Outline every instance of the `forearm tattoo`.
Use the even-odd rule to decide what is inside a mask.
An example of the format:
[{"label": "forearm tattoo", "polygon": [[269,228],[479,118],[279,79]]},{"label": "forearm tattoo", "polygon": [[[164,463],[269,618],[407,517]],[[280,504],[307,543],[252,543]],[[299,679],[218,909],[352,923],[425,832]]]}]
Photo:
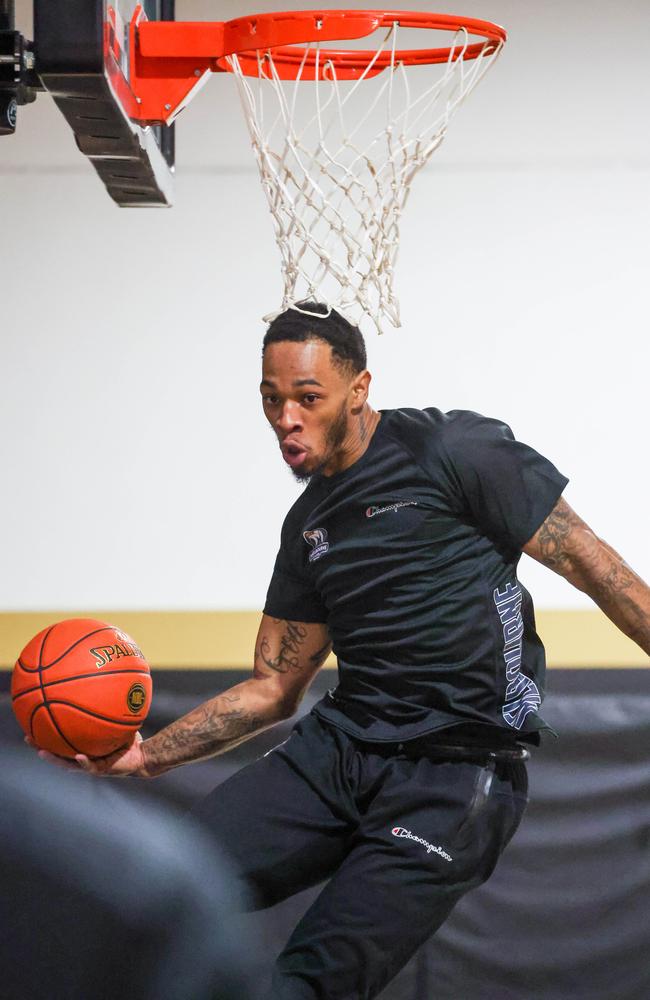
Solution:
[{"label": "forearm tattoo", "polygon": [[619,628],[650,654],[650,589],[614,549],[595,535],[562,498],[538,531],[527,550],[542,563],[564,576],[580,589],[587,593]]},{"label": "forearm tattoo", "polygon": [[223,695],[201,705],[187,715],[173,723],[142,744],[147,768],[154,773],[177,765],[206,758],[229,749],[269,724],[267,721],[242,707],[240,694],[233,693]]},{"label": "forearm tattoo", "polygon": [[603,552],[600,573],[596,576],[591,596],[612,621],[650,655],[650,589],[644,582],[627,564],[618,553],[605,543],[600,542]]},{"label": "forearm tattoo", "polygon": [[636,582],[642,582],[620,556],[608,546],[601,542],[605,550],[605,554],[603,559],[602,576],[596,580],[596,592],[601,599],[606,600],[623,594],[633,588]]}]

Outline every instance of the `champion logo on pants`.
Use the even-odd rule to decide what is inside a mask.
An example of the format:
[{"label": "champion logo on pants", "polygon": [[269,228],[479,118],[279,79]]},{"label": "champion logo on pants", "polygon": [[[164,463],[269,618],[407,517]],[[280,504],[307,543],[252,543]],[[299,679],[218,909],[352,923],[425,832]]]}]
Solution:
[{"label": "champion logo on pants", "polygon": [[415,835],[410,831],[401,827],[394,827],[391,832],[393,836],[400,838],[406,838],[420,844],[426,848],[428,853],[432,852],[437,854],[445,860],[450,862],[454,859],[440,846],[434,846],[422,838]]}]

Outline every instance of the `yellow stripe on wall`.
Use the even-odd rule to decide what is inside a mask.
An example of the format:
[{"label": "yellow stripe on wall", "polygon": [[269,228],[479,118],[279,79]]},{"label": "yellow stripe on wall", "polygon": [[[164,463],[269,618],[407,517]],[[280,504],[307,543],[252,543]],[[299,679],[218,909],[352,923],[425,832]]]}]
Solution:
[{"label": "yellow stripe on wall", "polygon": [[[0,612],[0,669],[11,669],[21,650],[34,635],[56,621],[75,617],[92,618],[116,625],[131,635],[144,652],[153,668],[221,669],[250,667],[260,614],[249,611],[226,612],[150,611],[145,612],[121,611],[54,612]],[[599,610],[580,610],[576,611],[541,611],[536,614],[538,630],[546,646],[549,665],[553,667],[619,667],[628,668],[649,666],[650,662],[641,649],[619,632]],[[335,667],[335,659],[331,655],[326,665]]]}]

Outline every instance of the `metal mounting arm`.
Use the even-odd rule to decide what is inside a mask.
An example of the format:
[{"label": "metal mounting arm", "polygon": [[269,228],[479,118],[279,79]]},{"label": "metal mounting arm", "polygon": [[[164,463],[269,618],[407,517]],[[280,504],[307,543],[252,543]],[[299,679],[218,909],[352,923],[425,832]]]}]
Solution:
[{"label": "metal mounting arm", "polygon": [[42,89],[34,71],[34,57],[31,43],[20,33],[15,30],[14,0],[0,0],[0,135],[13,135],[16,130],[18,107],[35,101],[38,89]]}]

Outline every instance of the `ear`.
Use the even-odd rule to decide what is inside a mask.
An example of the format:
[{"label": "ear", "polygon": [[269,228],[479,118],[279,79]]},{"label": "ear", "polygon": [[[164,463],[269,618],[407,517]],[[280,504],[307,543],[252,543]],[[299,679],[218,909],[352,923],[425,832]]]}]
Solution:
[{"label": "ear", "polygon": [[355,377],[351,385],[351,405],[352,413],[356,415],[361,412],[368,398],[369,388],[372,377],[368,370],[364,370]]}]

